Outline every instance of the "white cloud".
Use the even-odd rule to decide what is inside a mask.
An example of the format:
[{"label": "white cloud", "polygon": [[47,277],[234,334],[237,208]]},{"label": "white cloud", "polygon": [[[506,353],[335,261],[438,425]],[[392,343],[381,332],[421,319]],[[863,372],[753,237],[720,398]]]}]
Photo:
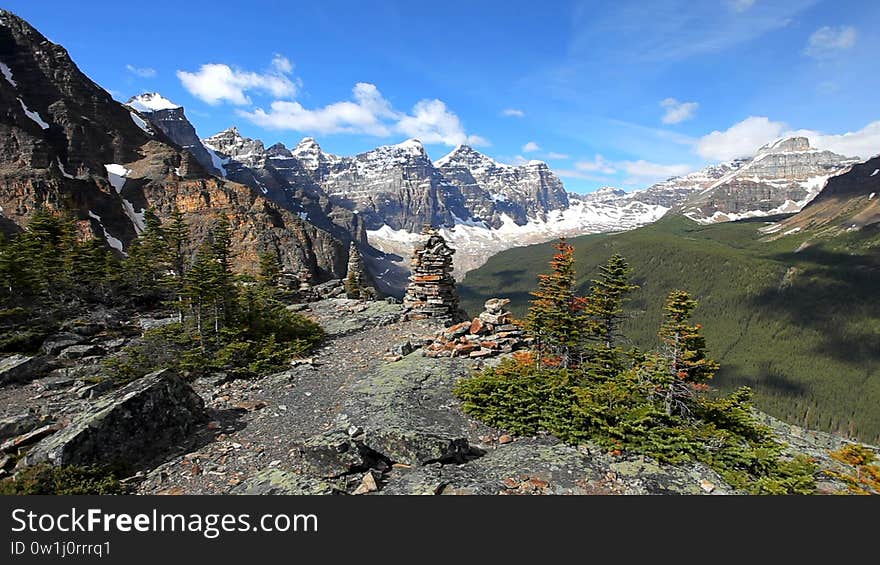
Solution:
[{"label": "white cloud", "polygon": [[521,149],[524,153],[534,152],[540,150],[541,148],[535,141],[530,141],[523,145]]},{"label": "white cloud", "polygon": [[809,38],[807,46],[804,50],[805,54],[814,58],[819,59],[827,58],[833,56],[843,50],[852,48],[856,43],[858,36],[857,30],[851,26],[844,26],[836,27],[824,26],[815,31]]},{"label": "white cloud", "polygon": [[298,102],[292,101],[275,101],[271,103],[269,113],[260,108],[250,112],[239,111],[239,114],[256,124],[267,129],[290,130],[312,132],[324,134],[337,133],[360,133],[377,136],[387,136],[391,134],[391,129],[383,120],[397,117],[390,104],[373,84],[358,82],[352,90],[354,101],[341,101],[316,109],[307,109]]},{"label": "white cloud", "polygon": [[508,108],[501,112],[502,116],[509,117],[524,117],[525,113],[522,110],[514,108]]},{"label": "white cloud", "polygon": [[752,156],[757,148],[772,140],[779,138],[786,127],[785,123],[772,121],[765,117],[751,116],[723,131],[714,131],[704,136],[697,142],[696,150],[699,155],[706,159],[724,161],[740,157]]},{"label": "white cloud", "polygon": [[282,55],[276,53],[273,58],[271,63],[271,67],[278,72],[282,74],[289,74],[293,72],[293,64],[289,59]]},{"label": "white cloud", "polygon": [[544,154],[544,158],[550,160],[562,160],[569,159],[570,155],[562,153],[554,152],[548,152]]},{"label": "white cloud", "polygon": [[780,138],[799,136],[807,137],[812,147],[828,150],[847,156],[866,159],[880,153],[880,121],[874,121],[857,131],[840,134],[828,134],[808,129],[792,130],[784,122],[772,121],[765,117],[751,116],[722,132],[714,131],[700,139],[696,147],[697,153],[707,159],[724,161],[735,158],[752,156],[761,146]]},{"label": "white cloud", "polygon": [[445,145],[452,146],[465,143],[474,146],[484,146],[489,144],[487,140],[479,136],[466,135],[463,125],[456,114],[448,110],[444,102],[437,99],[419,101],[413,108],[411,115],[402,115],[396,125],[396,130],[401,132],[410,137],[419,138],[424,144],[441,143]]},{"label": "white cloud", "polygon": [[598,172],[604,174],[613,174],[617,172],[614,164],[608,161],[600,154],[596,154],[592,161],[579,161],[574,164],[576,170],[588,172]]},{"label": "white cloud", "polygon": [[156,76],[157,72],[154,68],[146,67],[136,67],[130,64],[126,64],[126,69],[133,74],[140,77],[145,78],[151,78]]},{"label": "white cloud", "polygon": [[666,110],[662,120],[663,124],[676,124],[687,120],[693,118],[699,105],[697,102],[680,102],[676,99],[671,97],[665,99],[660,102],[660,106]]},{"label": "white cloud", "polygon": [[617,162],[616,165],[625,172],[627,176],[624,180],[624,184],[629,185],[647,185],[667,179],[671,177],[684,175],[692,171],[694,167],[684,164],[663,164],[655,163],[643,160],[625,161]]},{"label": "white cloud", "polygon": [[821,149],[826,149],[847,156],[867,159],[880,154],[880,121],[873,121],[858,131],[839,134],[829,134],[808,130],[798,130],[788,134],[793,135],[802,135],[809,138],[811,146]]},{"label": "white cloud", "polygon": [[203,64],[196,73],[178,70],[176,74],[183,85],[192,95],[209,104],[214,105],[224,101],[237,105],[249,105],[251,101],[247,94],[248,91],[264,92],[278,98],[295,96],[298,86],[288,75],[293,71],[293,66],[287,58],[277,54],[273,59],[269,70],[263,73],[235,69],[225,64]]},{"label": "white cloud", "polygon": [[727,3],[731,10],[738,13],[742,13],[747,11],[755,5],[755,0],[729,0]]},{"label": "white cloud", "polygon": [[395,110],[374,84],[358,83],[353,89],[353,101],[339,101],[317,109],[308,109],[298,102],[278,100],[271,103],[268,111],[258,108],[252,111],[239,111],[239,115],[266,129],[290,130],[323,134],[344,133],[364,134],[380,137],[386,137],[396,133],[420,139],[424,144],[430,144],[486,146],[491,144],[484,138],[476,135],[468,135],[459,117],[447,107],[443,100],[429,99],[418,101],[409,114]]}]

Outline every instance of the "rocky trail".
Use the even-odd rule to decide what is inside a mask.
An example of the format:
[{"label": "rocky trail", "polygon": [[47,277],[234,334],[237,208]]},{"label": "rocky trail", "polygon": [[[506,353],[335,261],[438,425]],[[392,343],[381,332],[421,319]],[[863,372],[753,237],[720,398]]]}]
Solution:
[{"label": "rocky trail", "polygon": [[[86,464],[111,458],[127,459],[138,472],[125,480],[137,494],[734,494],[715,472],[701,464],[663,465],[638,455],[612,455],[590,444],[573,448],[548,435],[515,437],[480,423],[464,413],[451,391],[455,381],[499,360],[502,353],[517,346],[516,337],[498,337],[510,323],[502,301],[493,301],[478,320],[447,327],[432,319],[409,320],[403,305],[392,302],[330,298],[289,307],[321,323],[328,337],[309,359],[296,359],[288,370],[253,380],[226,380],[222,374],[187,382],[162,370],[115,390],[90,377],[100,372],[100,360],[161,320],[145,318],[125,323],[88,323],[48,340],[42,356],[5,358],[0,365],[0,468],[6,476],[25,463]],[[843,444],[840,439],[767,420],[786,440],[801,451],[827,460],[827,450]]]}]

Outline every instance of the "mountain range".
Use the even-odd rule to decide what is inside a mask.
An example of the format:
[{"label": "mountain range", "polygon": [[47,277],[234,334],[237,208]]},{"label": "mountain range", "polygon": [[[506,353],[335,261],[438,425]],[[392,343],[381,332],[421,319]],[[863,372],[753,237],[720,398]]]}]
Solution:
[{"label": "mountain range", "polygon": [[[437,226],[452,246],[460,251],[455,273],[458,278],[504,249],[560,237],[630,229],[655,221],[671,209],[682,209],[690,218],[706,223],[798,211],[815,196],[828,178],[841,172],[858,160],[811,148],[806,137],[786,138],[760,148],[754,157],[714,165],[631,192],[608,186],[588,195],[570,194],[545,162],[534,160],[517,166],[501,163],[464,144],[432,163],[419,139],[411,139],[350,157],[326,153],[314,138],[306,137],[291,149],[279,143],[267,148],[262,141],[246,138],[234,127],[197,142],[191,126],[183,128],[181,108],[152,92],[131,99],[128,103],[183,147],[193,147],[202,165],[249,186],[344,240],[344,230],[363,228],[351,237],[359,242],[379,290],[398,295],[407,281],[409,256],[425,225]],[[322,204],[307,211],[300,205],[305,198]]]},{"label": "mountain range", "polygon": [[274,251],[287,271],[306,272],[315,280],[344,276],[351,242],[361,254],[378,290],[398,296],[406,284],[410,254],[425,225],[436,226],[458,252],[455,275],[459,278],[501,250],[564,236],[629,230],[654,221],[673,209],[703,224],[800,210],[817,195],[828,179],[847,170],[858,160],[812,148],[805,137],[783,139],[760,148],[754,157],[718,164],[635,191],[607,187],[586,195],[570,193],[546,163],[534,160],[518,165],[503,164],[464,144],[433,162],[419,140],[411,139],[348,157],[325,152],[314,138],[306,137],[293,148],[244,137],[235,127],[201,139],[181,106],[154,92],[136,96],[123,105],[80,72],[63,48],[50,42],[20,18],[6,12],[0,31],[0,56],[4,78],[0,83],[0,103],[4,109],[0,131],[5,150],[0,162],[7,188],[0,193],[2,224],[8,231],[24,225],[37,205],[73,212],[82,225],[122,252],[143,228],[143,210],[151,206],[164,218],[176,207],[196,214],[196,233],[203,233],[210,218],[222,212],[234,222],[239,265],[245,269],[261,251]]}]

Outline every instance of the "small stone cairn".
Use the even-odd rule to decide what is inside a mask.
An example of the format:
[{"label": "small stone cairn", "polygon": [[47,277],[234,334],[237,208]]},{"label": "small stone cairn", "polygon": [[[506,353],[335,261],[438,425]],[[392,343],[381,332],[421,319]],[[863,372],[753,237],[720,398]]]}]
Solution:
[{"label": "small stone cairn", "polygon": [[506,309],[510,299],[492,298],[485,303],[483,312],[471,321],[462,322],[440,331],[436,335],[434,341],[423,349],[424,355],[430,357],[467,357],[474,358],[491,357],[521,349],[529,345],[531,340],[525,336],[521,327],[513,323],[512,313]]},{"label": "small stone cairn", "polygon": [[365,268],[363,259],[355,243],[351,242],[349,250],[349,257],[347,265],[347,273],[344,284],[346,297],[356,299],[376,299],[376,292],[374,288],[367,285],[367,278],[365,274]]},{"label": "small stone cairn", "polygon": [[426,225],[423,234],[428,236],[428,241],[415,247],[411,264],[412,271],[403,301],[406,310],[405,315],[407,319],[414,320],[431,318],[440,320],[446,325],[454,323],[463,319],[452,273],[454,249],[450,248],[435,228]]}]

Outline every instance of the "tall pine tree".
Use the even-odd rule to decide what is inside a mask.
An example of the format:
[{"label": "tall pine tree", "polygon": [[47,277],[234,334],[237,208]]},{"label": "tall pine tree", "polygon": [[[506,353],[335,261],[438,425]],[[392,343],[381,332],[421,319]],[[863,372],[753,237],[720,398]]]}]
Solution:
[{"label": "tall pine tree", "polygon": [[624,319],[623,305],[627,294],[639,287],[629,282],[631,270],[624,258],[618,254],[613,254],[606,264],[600,267],[598,277],[592,281],[591,290],[586,303],[586,313],[590,320],[589,326],[590,330],[588,338],[591,342],[589,349],[589,372],[593,377],[604,378],[612,377],[625,369],[623,362],[623,352],[619,346],[620,326]]},{"label": "tall pine tree", "polygon": [[535,340],[538,361],[567,367],[577,364],[581,358],[581,346],[585,320],[584,315],[585,300],[575,295],[575,277],[573,247],[561,238],[554,246],[557,252],[550,263],[551,273],[539,275],[538,289],[531,293],[533,297],[525,323],[526,329]]},{"label": "tall pine tree", "polygon": [[697,303],[686,291],[676,290],[669,294],[665,307],[665,319],[661,327],[659,334],[663,344],[662,356],[664,361],[664,379],[662,393],[665,408],[668,415],[678,414],[684,416],[689,416],[696,391],[707,388],[707,383],[713,376],[719,365],[707,356],[705,339],[700,332],[703,327],[699,324],[690,324],[690,317]]}]

